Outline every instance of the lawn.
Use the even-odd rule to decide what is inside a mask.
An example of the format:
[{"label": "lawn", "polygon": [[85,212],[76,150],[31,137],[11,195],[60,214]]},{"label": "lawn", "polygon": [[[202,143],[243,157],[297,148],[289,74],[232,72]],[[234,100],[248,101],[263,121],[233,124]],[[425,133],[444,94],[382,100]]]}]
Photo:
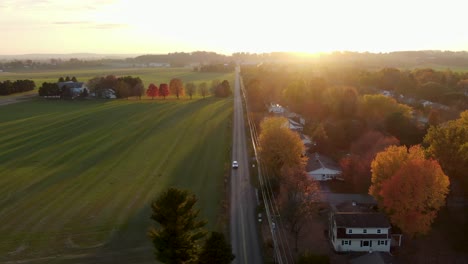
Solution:
[{"label": "lawn", "polygon": [[221,81],[227,79],[233,87],[234,73],[209,73],[195,72],[188,68],[110,68],[88,69],[58,70],[19,72],[8,72],[0,73],[0,81],[9,80],[13,81],[15,80],[26,79],[33,80],[35,83],[37,88],[41,86],[43,82],[57,82],[60,77],[74,76],[79,80],[77,81],[85,82],[96,76],[114,75],[118,77],[128,75],[141,78],[146,88],[152,83],[156,84],[158,87],[160,83],[169,83],[170,79],[175,78],[180,78],[184,83],[191,82],[198,84],[202,82],[207,82],[209,86],[212,80],[217,79]]},{"label": "lawn", "polygon": [[[198,205],[201,210],[201,216],[208,221],[208,230],[223,229],[220,219],[224,194],[224,171],[229,165],[231,131],[232,99],[207,98],[196,100],[133,100],[49,101],[41,99],[0,107],[0,262],[23,259],[39,259],[46,263],[77,258],[87,258],[91,261],[105,262],[119,254],[118,260],[128,263],[143,259],[147,260],[152,258],[151,244],[146,234],[150,224],[150,201],[160,192],[170,186],[189,189],[199,197]],[[137,252],[138,258],[132,258],[132,252]]]}]

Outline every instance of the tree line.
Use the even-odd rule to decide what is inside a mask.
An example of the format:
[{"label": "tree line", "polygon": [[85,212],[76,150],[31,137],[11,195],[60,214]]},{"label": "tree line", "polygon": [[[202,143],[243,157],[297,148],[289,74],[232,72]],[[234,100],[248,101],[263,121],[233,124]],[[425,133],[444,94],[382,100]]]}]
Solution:
[{"label": "tree line", "polygon": [[[90,93],[99,98],[105,98],[111,89],[117,98],[141,97],[145,94],[153,99],[156,97],[161,97],[164,99],[172,94],[178,99],[188,94],[191,100],[194,95],[198,94],[204,97],[211,95],[218,97],[228,97],[232,95],[232,91],[228,80],[221,81],[217,80],[213,80],[209,86],[207,82],[197,84],[191,82],[184,84],[182,80],[178,78],[171,79],[169,83],[162,83],[158,86],[152,83],[145,90],[143,82],[139,77],[126,76],[122,77],[117,77],[113,75],[109,75],[104,77],[95,77],[89,80],[86,84],[87,85],[80,95],[80,97],[87,97]],[[58,83],[54,83],[44,82],[39,89],[39,96],[58,96],[62,98],[74,97],[71,93],[70,85],[63,85],[59,87]],[[68,81],[77,82],[76,77],[59,77],[59,83]]]},{"label": "tree line", "polygon": [[13,81],[8,80],[1,82],[0,83],[0,95],[8,95],[16,93],[20,93],[34,90],[35,86],[35,85],[34,81],[25,79],[27,80],[18,80],[11,82]]}]

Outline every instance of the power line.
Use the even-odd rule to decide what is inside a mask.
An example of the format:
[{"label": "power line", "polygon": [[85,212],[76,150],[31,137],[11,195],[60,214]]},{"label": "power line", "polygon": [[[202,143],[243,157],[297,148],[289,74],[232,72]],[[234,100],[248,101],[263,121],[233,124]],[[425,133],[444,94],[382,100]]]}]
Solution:
[{"label": "power line", "polygon": [[[258,177],[260,184],[263,199],[272,238],[276,258],[280,264],[285,263],[289,263],[289,260],[293,261],[292,253],[287,240],[284,233],[285,231],[284,226],[279,213],[279,210],[274,197],[272,188],[269,180],[265,179],[265,176],[268,171],[261,162],[258,157],[257,148],[259,145],[257,130],[255,123],[250,119],[248,104],[246,97],[246,93],[244,88],[242,78],[240,84],[243,97],[246,107],[248,124],[249,124],[252,143],[257,163]],[[273,222],[272,212],[277,219],[277,222]],[[282,243],[277,243],[279,239]],[[262,173],[264,170],[265,174]],[[284,263],[283,260],[283,255],[284,257]]]}]

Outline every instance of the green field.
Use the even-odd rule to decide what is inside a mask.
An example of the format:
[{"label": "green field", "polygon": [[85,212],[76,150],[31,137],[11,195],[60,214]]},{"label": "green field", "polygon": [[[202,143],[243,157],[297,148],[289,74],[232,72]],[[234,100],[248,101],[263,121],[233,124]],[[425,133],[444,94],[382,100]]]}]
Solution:
[{"label": "green field", "polygon": [[173,186],[192,190],[199,198],[198,206],[201,210],[201,216],[208,220],[208,230],[223,229],[221,218],[225,171],[229,166],[231,129],[232,99],[207,98],[196,100],[142,100],[132,100],[50,101],[41,99],[0,107],[0,261],[34,259],[44,263],[59,262],[70,263],[74,259],[90,258],[101,263],[114,259],[128,264],[152,258],[151,244],[145,233],[151,225],[149,203],[162,189]]},{"label": "green field", "polygon": [[132,76],[141,78],[146,88],[148,87],[151,82],[159,86],[160,83],[169,83],[170,79],[175,78],[180,78],[184,83],[189,82],[194,82],[197,84],[204,81],[208,82],[208,86],[214,78],[221,80],[227,79],[233,85],[234,73],[208,73],[194,72],[188,68],[112,68],[92,69],[56,70],[44,71],[16,72],[18,73],[8,72],[0,73],[0,81],[9,80],[13,81],[23,79],[29,79],[34,81],[37,88],[41,86],[43,82],[57,82],[60,77],[74,76],[79,80],[77,81],[85,82],[94,77],[99,76],[114,75],[118,77],[131,75]]}]

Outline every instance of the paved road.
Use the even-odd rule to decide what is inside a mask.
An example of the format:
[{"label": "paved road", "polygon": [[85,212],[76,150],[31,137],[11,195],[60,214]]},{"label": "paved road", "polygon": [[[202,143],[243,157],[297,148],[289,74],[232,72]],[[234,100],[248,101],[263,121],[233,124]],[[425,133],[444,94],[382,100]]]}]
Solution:
[{"label": "paved road", "polygon": [[236,67],[236,73],[234,89],[234,105],[233,128],[233,152],[232,154],[233,160],[237,160],[239,164],[239,168],[232,171],[231,184],[230,219],[230,233],[233,252],[236,257],[233,263],[252,264],[263,263],[259,243],[255,213],[256,200],[254,190],[249,181],[249,167],[248,157],[243,108],[240,90],[239,69]]}]

